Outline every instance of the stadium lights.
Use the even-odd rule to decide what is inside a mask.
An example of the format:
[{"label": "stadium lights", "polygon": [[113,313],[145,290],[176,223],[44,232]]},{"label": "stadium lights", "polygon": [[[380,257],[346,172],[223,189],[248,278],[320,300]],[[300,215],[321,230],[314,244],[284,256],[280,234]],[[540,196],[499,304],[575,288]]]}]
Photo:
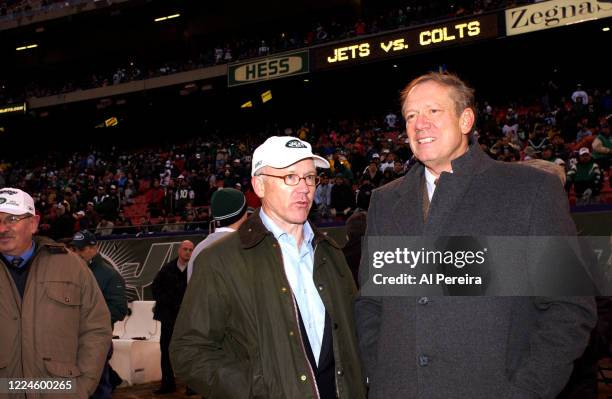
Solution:
[{"label": "stadium lights", "polygon": [[180,17],[180,15],[179,13],[171,15],[162,17],[161,17],[154,19],[154,22],[159,22],[163,21]]},{"label": "stadium lights", "polygon": [[18,47],[17,46],[16,51],[22,51],[28,49],[30,49],[38,47],[38,44],[30,44],[32,45],[27,45]]},{"label": "stadium lights", "polygon": [[602,31],[606,32],[610,31],[610,27],[605,27],[601,29],[603,30]]}]

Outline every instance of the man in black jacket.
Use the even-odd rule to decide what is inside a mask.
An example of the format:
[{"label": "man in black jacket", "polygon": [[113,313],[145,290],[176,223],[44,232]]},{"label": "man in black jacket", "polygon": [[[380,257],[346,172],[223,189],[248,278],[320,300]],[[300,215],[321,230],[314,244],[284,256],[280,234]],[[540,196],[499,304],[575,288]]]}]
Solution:
[{"label": "man in black jacket", "polygon": [[[78,232],[74,235],[70,244],[78,255],[85,260],[93,274],[99,286],[111,315],[111,329],[116,321],[123,320],[128,312],[127,298],[125,290],[125,282],[119,272],[102,257],[98,252],[96,236],[87,230],[83,230]],[[112,383],[111,375],[115,373],[108,362],[112,355],[112,344],[111,346],[101,378],[100,382],[92,398],[110,398],[111,393],[116,385]]]},{"label": "man in black jacket", "polygon": [[153,296],[156,301],[154,312],[154,319],[161,322],[161,334],[160,338],[161,360],[162,378],[161,387],[153,393],[158,394],[162,394],[174,392],[176,388],[174,373],[170,360],[168,350],[176,318],[180,308],[187,285],[187,266],[195,245],[190,240],[185,240],[180,245],[178,252],[178,257],[169,262],[162,267],[155,278],[152,284],[152,290]]}]

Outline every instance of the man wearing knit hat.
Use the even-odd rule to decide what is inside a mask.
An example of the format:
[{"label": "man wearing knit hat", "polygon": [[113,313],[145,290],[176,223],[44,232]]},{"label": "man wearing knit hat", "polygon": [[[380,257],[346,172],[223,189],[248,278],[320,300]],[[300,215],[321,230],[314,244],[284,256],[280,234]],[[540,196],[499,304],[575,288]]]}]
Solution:
[{"label": "man wearing knit hat", "polygon": [[314,154],[309,143],[290,136],[278,137],[269,138],[255,150],[252,159],[251,184],[263,205],[238,230],[211,245],[195,260],[194,271],[179,314],[171,345],[171,358],[177,374],[204,397],[241,398],[249,397],[338,399],[366,398],[357,348],[352,303],[356,288],[350,271],[338,245],[311,225],[307,220],[319,178],[315,167],[329,168],[329,163],[323,158]]},{"label": "man wearing knit hat", "polygon": [[224,236],[237,230],[247,218],[247,205],[245,196],[241,191],[231,188],[221,188],[213,193],[211,200],[211,211],[213,220],[209,235],[195,247],[188,264],[187,273],[187,279],[190,280],[193,272],[194,262],[198,254],[207,247]]},{"label": "man wearing knit hat", "polygon": [[[77,255],[67,250],[65,246],[43,237],[34,237],[40,218],[35,212],[34,201],[28,193],[16,188],[1,188],[0,193],[0,363],[0,379],[62,378],[64,390],[55,392],[62,397],[87,398],[93,394],[99,381],[112,338],[110,314],[98,285],[92,274]],[[24,395],[37,395],[32,391],[26,391],[16,396]]]}]

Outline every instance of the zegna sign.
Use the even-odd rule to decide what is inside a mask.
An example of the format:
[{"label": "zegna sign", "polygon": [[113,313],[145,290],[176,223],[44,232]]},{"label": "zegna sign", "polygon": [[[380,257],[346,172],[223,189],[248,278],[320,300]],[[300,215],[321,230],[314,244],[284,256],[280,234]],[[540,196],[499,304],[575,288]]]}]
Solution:
[{"label": "zegna sign", "polygon": [[552,0],[526,6],[513,8],[509,9],[505,11],[506,33],[509,36],[557,27],[592,20],[604,18],[612,16],[612,2],[608,1],[590,0]]}]

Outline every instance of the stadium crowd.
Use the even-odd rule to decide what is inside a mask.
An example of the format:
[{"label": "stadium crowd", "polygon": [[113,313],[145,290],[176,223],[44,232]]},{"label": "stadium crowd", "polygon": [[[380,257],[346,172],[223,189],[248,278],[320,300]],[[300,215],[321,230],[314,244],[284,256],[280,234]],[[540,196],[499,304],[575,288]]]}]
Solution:
[{"label": "stadium crowd", "polygon": [[[319,221],[345,219],[357,209],[367,209],[370,191],[405,174],[414,162],[399,112],[389,112],[367,120],[356,121],[342,120],[326,124],[309,122],[276,131],[263,131],[258,135],[246,134],[234,137],[203,135],[180,144],[145,148],[135,151],[120,148],[118,144],[107,150],[96,148],[71,154],[49,153],[48,159],[0,160],[0,186],[14,186],[34,194],[37,208],[42,213],[41,232],[54,238],[70,237],[77,230],[90,229],[101,235],[206,230],[210,219],[208,207],[211,195],[220,187],[235,187],[245,192],[250,208],[259,206],[258,200],[250,186],[250,162],[253,149],[269,135],[293,135],[311,142],[316,152],[329,159],[331,166],[316,190],[312,216]],[[577,88],[566,93],[551,85],[539,102],[528,104],[508,103],[496,106],[485,101],[479,105],[477,126],[474,134],[484,151],[495,159],[510,162],[538,159],[548,161],[566,176],[566,188],[577,205],[609,202],[609,179],[612,151],[609,123],[612,112],[612,95],[609,88]]]},{"label": "stadium crowd", "polygon": [[[196,56],[188,56],[180,60],[169,60],[158,65],[148,65],[140,60],[132,60],[125,64],[106,70],[90,71],[78,78],[71,73],[63,79],[58,77],[56,73],[51,77],[36,79],[29,78],[26,86],[10,87],[8,82],[4,82],[0,88],[0,98],[6,102],[16,102],[32,97],[43,97],[81,90],[115,85],[132,81],[146,79],[237,61],[344,39],[398,29],[431,21],[472,15],[531,2],[510,0],[477,0],[450,2],[412,0],[402,6],[367,12],[360,18],[342,20],[336,17],[330,17],[325,20],[312,21],[307,29],[281,32],[269,36],[257,35],[229,40],[217,40],[216,44],[209,42],[197,44],[202,50]],[[34,7],[31,0],[6,2],[13,8],[21,10]]]}]

